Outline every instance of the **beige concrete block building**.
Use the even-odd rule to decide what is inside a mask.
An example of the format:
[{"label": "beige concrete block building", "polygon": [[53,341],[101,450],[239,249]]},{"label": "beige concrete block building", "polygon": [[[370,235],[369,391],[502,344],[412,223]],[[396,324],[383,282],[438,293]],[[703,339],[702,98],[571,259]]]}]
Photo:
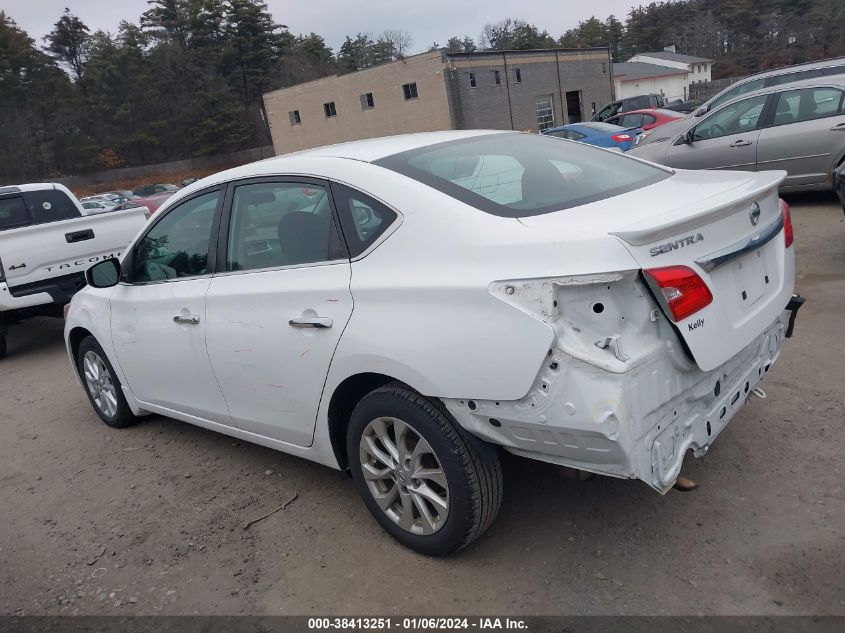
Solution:
[{"label": "beige concrete block building", "polygon": [[595,111],[613,98],[612,64],[608,48],[560,49],[449,54],[442,50],[431,51],[386,64],[343,75],[331,76],[264,94],[264,103],[276,154],[346,141],[413,132],[479,128],[535,130],[589,119]]}]

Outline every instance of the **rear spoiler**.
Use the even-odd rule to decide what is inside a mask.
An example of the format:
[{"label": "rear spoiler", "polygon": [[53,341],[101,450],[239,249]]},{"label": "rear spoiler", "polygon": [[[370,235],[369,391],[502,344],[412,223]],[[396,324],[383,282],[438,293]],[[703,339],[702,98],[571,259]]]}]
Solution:
[{"label": "rear spoiler", "polygon": [[787,172],[779,170],[752,173],[747,181],[720,194],[715,202],[712,198],[696,201],[687,205],[680,206],[656,219],[654,224],[647,226],[634,226],[610,233],[633,246],[642,246],[663,239],[688,232],[735,212],[737,205],[762,194],[779,185],[787,177]]}]

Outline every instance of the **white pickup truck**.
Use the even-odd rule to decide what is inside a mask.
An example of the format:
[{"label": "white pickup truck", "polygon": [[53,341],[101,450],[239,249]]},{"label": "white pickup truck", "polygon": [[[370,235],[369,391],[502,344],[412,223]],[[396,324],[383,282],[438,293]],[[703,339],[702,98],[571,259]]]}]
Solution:
[{"label": "white pickup truck", "polygon": [[142,207],[88,216],[78,201],[66,187],[51,182],[0,187],[0,359],[5,355],[8,324],[33,316],[62,316],[63,309],[75,292],[85,285],[84,271],[92,264],[110,257],[118,257],[146,221],[146,209]]}]

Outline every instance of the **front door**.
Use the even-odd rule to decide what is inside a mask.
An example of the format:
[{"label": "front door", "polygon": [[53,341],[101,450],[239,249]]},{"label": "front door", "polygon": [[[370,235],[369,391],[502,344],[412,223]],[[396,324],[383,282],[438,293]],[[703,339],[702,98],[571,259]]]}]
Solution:
[{"label": "front door", "polygon": [[212,280],[206,298],[208,354],[235,424],[241,429],[300,446],[310,446],[323,388],[334,351],[353,309],[350,290],[351,266],[339,235],[327,183],[299,179],[294,180],[256,181],[235,186],[220,238],[220,272]]},{"label": "front door", "polygon": [[211,368],[206,348],[207,329],[205,299],[211,280],[209,275],[212,238],[216,217],[222,205],[222,192],[217,190],[195,196],[167,211],[133,247],[125,262],[127,279],[114,288],[111,298],[112,336],[118,362],[135,396],[142,402],[224,424],[230,424],[227,407]]},{"label": "front door", "polygon": [[577,123],[583,121],[581,103],[581,91],[568,91],[565,96],[566,98],[566,102],[568,119],[568,123]]},{"label": "front door", "polygon": [[674,167],[689,169],[724,169],[756,171],[757,146],[760,135],[759,124],[768,95],[761,95],[730,104],[712,113],[694,127],[689,142],[677,142],[668,148],[665,164]]},{"label": "front door", "polygon": [[771,127],[764,129],[759,140],[758,155],[758,169],[783,169],[789,173],[783,185],[808,185],[824,183],[828,178],[835,159],[845,145],[845,99],[841,90],[833,87],[818,86],[785,91],[779,94]]}]

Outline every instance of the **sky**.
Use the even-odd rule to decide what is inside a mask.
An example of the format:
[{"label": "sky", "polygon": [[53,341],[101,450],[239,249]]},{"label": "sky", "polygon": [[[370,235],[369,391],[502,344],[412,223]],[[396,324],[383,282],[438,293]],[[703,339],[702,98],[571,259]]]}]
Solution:
[{"label": "sky", "polygon": [[[409,31],[413,37],[412,52],[423,52],[434,42],[443,46],[451,35],[468,35],[476,40],[485,23],[496,22],[508,17],[517,17],[547,30],[555,37],[593,15],[603,20],[612,13],[623,21],[629,9],[651,0],[591,0],[587,2],[572,0],[427,0],[406,1],[383,0],[265,0],[276,22],[287,25],[293,33],[315,32],[324,36],[329,46],[337,51],[347,34],[366,32],[377,34],[388,28]],[[0,8],[41,45],[41,40],[67,7],[94,31],[100,29],[116,33],[120,20],[137,21],[147,6],[147,0],[3,0]]]}]

